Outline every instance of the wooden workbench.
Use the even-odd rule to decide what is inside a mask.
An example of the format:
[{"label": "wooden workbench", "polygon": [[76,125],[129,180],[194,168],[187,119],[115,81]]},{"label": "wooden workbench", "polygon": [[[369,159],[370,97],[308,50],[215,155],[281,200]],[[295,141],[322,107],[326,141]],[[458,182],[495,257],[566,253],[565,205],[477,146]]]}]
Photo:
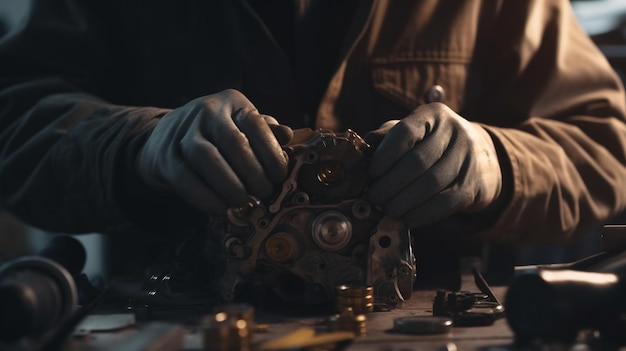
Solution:
[{"label": "wooden workbench", "polygon": [[[513,334],[509,328],[505,319],[497,320],[494,325],[483,327],[452,327],[448,333],[432,335],[418,335],[400,334],[392,331],[394,319],[401,317],[414,316],[430,316],[434,297],[436,291],[415,291],[410,299],[406,301],[401,309],[382,312],[374,312],[367,314],[367,333],[363,336],[356,337],[352,343],[347,346],[346,350],[374,350],[379,351],[404,350],[461,350],[465,351],[472,350],[505,349],[513,343]],[[300,328],[307,327],[319,329],[324,316],[300,317],[290,316],[286,314],[276,314],[264,312],[257,312],[257,323],[268,323],[268,331],[264,333],[254,333],[253,340],[254,344],[267,340],[271,340],[290,333]],[[64,348],[69,351],[116,350],[122,345],[128,346],[129,337],[141,330],[141,324],[138,328],[132,327],[112,332],[92,332],[82,340],[75,336],[71,343]],[[183,350],[203,350],[203,341],[201,329],[188,325],[181,328],[180,338],[184,346]],[[494,288],[494,293],[499,297],[503,296],[504,288]],[[168,348],[162,349],[155,348],[151,350],[171,350]],[[98,315],[89,317],[97,320]]]},{"label": "wooden workbench", "polygon": [[[445,350],[447,343],[454,343],[458,350],[484,350],[485,347],[494,346],[510,345],[513,341],[513,333],[509,328],[505,319],[497,320],[494,325],[486,327],[453,327],[447,334],[423,335],[400,334],[392,331],[394,319],[409,316],[431,316],[433,299],[436,291],[415,291],[410,299],[406,301],[401,309],[382,312],[374,312],[367,314],[367,334],[356,338],[346,350],[374,350],[378,351],[405,350]],[[260,333],[255,336],[260,339],[267,339],[287,333],[303,326],[313,326],[319,322],[319,318],[287,320],[283,322],[270,324],[270,333],[266,335]],[[504,294],[505,288],[497,288],[493,291],[499,297]]]}]

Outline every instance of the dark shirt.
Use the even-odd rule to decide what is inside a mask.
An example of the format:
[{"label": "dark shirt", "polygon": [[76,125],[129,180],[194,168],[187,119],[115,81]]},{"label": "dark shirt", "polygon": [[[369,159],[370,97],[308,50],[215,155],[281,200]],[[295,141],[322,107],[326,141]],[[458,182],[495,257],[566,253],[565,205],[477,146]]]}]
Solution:
[{"label": "dark shirt", "polygon": [[298,92],[298,98],[305,120],[311,121],[317,113],[318,106],[332,76],[340,62],[341,58],[339,54],[355,11],[357,1],[353,0],[336,1],[330,0],[320,0],[316,1],[304,0],[247,0],[250,5],[264,23],[273,38],[281,48],[291,64],[291,69],[295,78]]}]

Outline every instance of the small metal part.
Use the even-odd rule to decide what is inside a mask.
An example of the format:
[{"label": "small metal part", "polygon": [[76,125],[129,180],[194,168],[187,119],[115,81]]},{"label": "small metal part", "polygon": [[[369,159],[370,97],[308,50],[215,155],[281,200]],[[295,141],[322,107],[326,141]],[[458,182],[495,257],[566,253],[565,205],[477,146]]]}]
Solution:
[{"label": "small metal part", "polygon": [[438,290],[433,305],[433,315],[435,316],[454,317],[460,314],[473,308],[476,302],[476,294],[468,292],[451,292],[447,293],[444,291]]},{"label": "small metal part", "polygon": [[[367,282],[373,286],[375,291],[375,302],[378,306],[387,305],[386,308],[393,309],[401,307],[405,300],[411,298],[416,269],[415,259],[411,247],[411,233],[405,224],[389,216],[385,216],[378,224],[374,232],[370,237],[368,264],[369,268]],[[403,275],[395,273],[399,266],[408,266],[413,274]],[[393,263],[389,260],[392,256],[394,259]]]},{"label": "small metal part", "polygon": [[335,160],[328,160],[320,163],[317,168],[317,179],[325,185],[330,186],[339,184],[344,181],[345,175],[345,170],[343,165],[339,161]]},{"label": "small metal part", "polygon": [[312,225],[312,236],[314,241],[320,248],[331,251],[336,251],[345,247],[350,241],[352,237],[352,224],[344,214],[338,211],[332,210],[321,213],[315,220]]},{"label": "small metal part", "polygon": [[265,244],[265,252],[268,258],[274,262],[283,263],[296,258],[299,256],[300,246],[296,239],[287,233],[279,232],[269,237]]},{"label": "small metal part", "polygon": [[362,220],[367,218],[371,215],[372,211],[372,208],[368,201],[363,200],[359,200],[354,202],[352,206],[352,215],[356,218]]},{"label": "small metal part", "polygon": [[486,281],[478,269],[474,269],[473,272],[476,286],[480,289],[481,292],[485,294],[485,298],[477,300],[475,307],[480,308],[489,308],[491,309],[490,313],[492,314],[494,319],[498,319],[504,317],[504,307],[497,297],[490,288]]},{"label": "small metal part", "polygon": [[256,223],[259,228],[263,229],[268,227],[271,221],[268,217],[262,217],[258,219]]},{"label": "small metal part", "polygon": [[336,287],[336,292],[335,290],[336,298],[335,305],[337,313],[341,313],[346,310],[349,309],[356,314],[360,314],[373,312],[374,299],[373,286],[367,286],[365,287],[359,286],[341,285]]},{"label": "small metal part", "polygon": [[203,350],[212,351],[249,350],[251,346],[252,334],[255,329],[254,324],[254,308],[246,304],[226,304],[217,307],[215,314],[209,315],[204,317],[201,327],[203,338]]},{"label": "small metal part", "polygon": [[366,334],[367,328],[367,319],[365,314],[355,314],[351,308],[346,308],[342,313],[333,315],[329,317],[326,323],[329,332],[340,331],[346,331],[353,332],[357,336],[362,336]]},{"label": "small metal part", "polygon": [[232,224],[239,226],[244,227],[250,224],[250,215],[253,209],[261,205],[261,201],[251,196],[250,196],[247,203],[240,207],[234,208],[229,208],[227,211],[227,217]]},{"label": "small metal part", "polygon": [[317,161],[318,157],[319,157],[318,153],[313,150],[308,151],[305,156],[305,161],[311,163]]},{"label": "small metal part", "polygon": [[354,131],[350,129],[348,129],[345,134],[346,138],[355,146],[355,148],[362,152],[365,152],[370,149],[370,145],[359,135]]},{"label": "small metal part", "polygon": [[406,265],[403,265],[398,268],[398,274],[403,276],[410,275],[413,273],[411,269],[411,268]]},{"label": "small metal part", "polygon": [[13,342],[21,338],[37,338],[55,329],[74,314],[78,303],[78,296],[75,281],[68,270],[55,261],[41,256],[24,256],[0,266],[0,301],[2,301],[2,311],[0,315],[0,341]]},{"label": "small metal part", "polygon": [[304,205],[309,204],[310,200],[309,195],[306,193],[301,191],[294,194],[292,200],[295,205]]},{"label": "small metal part", "polygon": [[431,88],[428,92],[425,100],[426,100],[427,103],[440,102],[444,102],[446,98],[446,93],[444,88],[440,85],[435,85],[431,87]]},{"label": "small metal part", "polygon": [[456,327],[467,327],[488,326],[493,325],[496,319],[492,314],[488,313],[467,311],[455,316],[453,324]]},{"label": "small metal part", "polygon": [[447,333],[451,328],[453,324],[452,319],[445,317],[417,316],[413,316],[407,317],[396,318],[394,321],[394,330],[400,333],[415,334],[421,335],[428,334],[440,334]]},{"label": "small metal part", "polygon": [[438,290],[434,300],[432,310],[433,316],[453,318],[454,326],[464,327],[473,326],[485,326],[493,324],[496,320],[504,316],[504,307],[493,293],[478,269],[474,268],[471,271],[474,283],[479,292],[461,291],[447,293],[443,290]]},{"label": "small metal part", "polygon": [[246,255],[246,251],[242,242],[240,238],[234,237],[230,237],[225,240],[224,244],[225,248],[225,252],[230,256],[244,259]]}]

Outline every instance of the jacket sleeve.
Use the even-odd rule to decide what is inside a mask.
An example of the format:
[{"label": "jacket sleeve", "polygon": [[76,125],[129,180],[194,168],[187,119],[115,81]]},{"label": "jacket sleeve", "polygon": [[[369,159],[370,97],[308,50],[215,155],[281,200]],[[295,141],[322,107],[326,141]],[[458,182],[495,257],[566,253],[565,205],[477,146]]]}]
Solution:
[{"label": "jacket sleeve", "polygon": [[484,237],[526,242],[545,243],[562,242],[588,233],[600,224],[607,222],[626,209],[626,148],[625,99],[622,84],[604,57],[578,25],[568,2],[564,0],[546,1],[527,1],[521,6],[511,6],[514,2],[503,2],[499,26],[508,30],[495,35],[492,78],[495,83],[489,113],[499,116],[509,116],[522,122],[509,128],[494,126],[488,128],[510,162],[509,201],[494,226],[484,233]]},{"label": "jacket sleeve", "polygon": [[0,206],[13,213],[28,223],[46,230],[73,233],[103,231],[124,225],[132,219],[134,208],[143,204],[141,184],[134,172],[133,159],[144,139],[158,120],[167,110],[149,107],[132,107],[113,105],[99,98],[99,87],[104,78],[113,73],[112,64],[116,59],[112,56],[111,39],[101,20],[107,18],[105,8],[100,9],[91,1],[35,0],[2,0],[0,4]]}]

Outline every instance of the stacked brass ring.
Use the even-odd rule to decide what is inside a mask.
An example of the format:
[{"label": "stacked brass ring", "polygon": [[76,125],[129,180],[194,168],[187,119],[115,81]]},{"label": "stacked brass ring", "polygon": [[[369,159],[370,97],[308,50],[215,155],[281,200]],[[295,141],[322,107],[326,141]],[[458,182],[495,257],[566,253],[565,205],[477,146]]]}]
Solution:
[{"label": "stacked brass ring", "polygon": [[356,315],[373,312],[374,301],[373,286],[368,286],[364,287],[362,286],[340,285],[336,287],[336,312],[341,313],[348,308],[351,308],[352,312]]},{"label": "stacked brass ring", "polygon": [[327,321],[327,328],[329,332],[340,331],[346,331],[353,332],[355,336],[361,336],[366,335],[367,319],[365,314],[355,314],[349,307],[340,314],[336,314],[329,317]]}]

